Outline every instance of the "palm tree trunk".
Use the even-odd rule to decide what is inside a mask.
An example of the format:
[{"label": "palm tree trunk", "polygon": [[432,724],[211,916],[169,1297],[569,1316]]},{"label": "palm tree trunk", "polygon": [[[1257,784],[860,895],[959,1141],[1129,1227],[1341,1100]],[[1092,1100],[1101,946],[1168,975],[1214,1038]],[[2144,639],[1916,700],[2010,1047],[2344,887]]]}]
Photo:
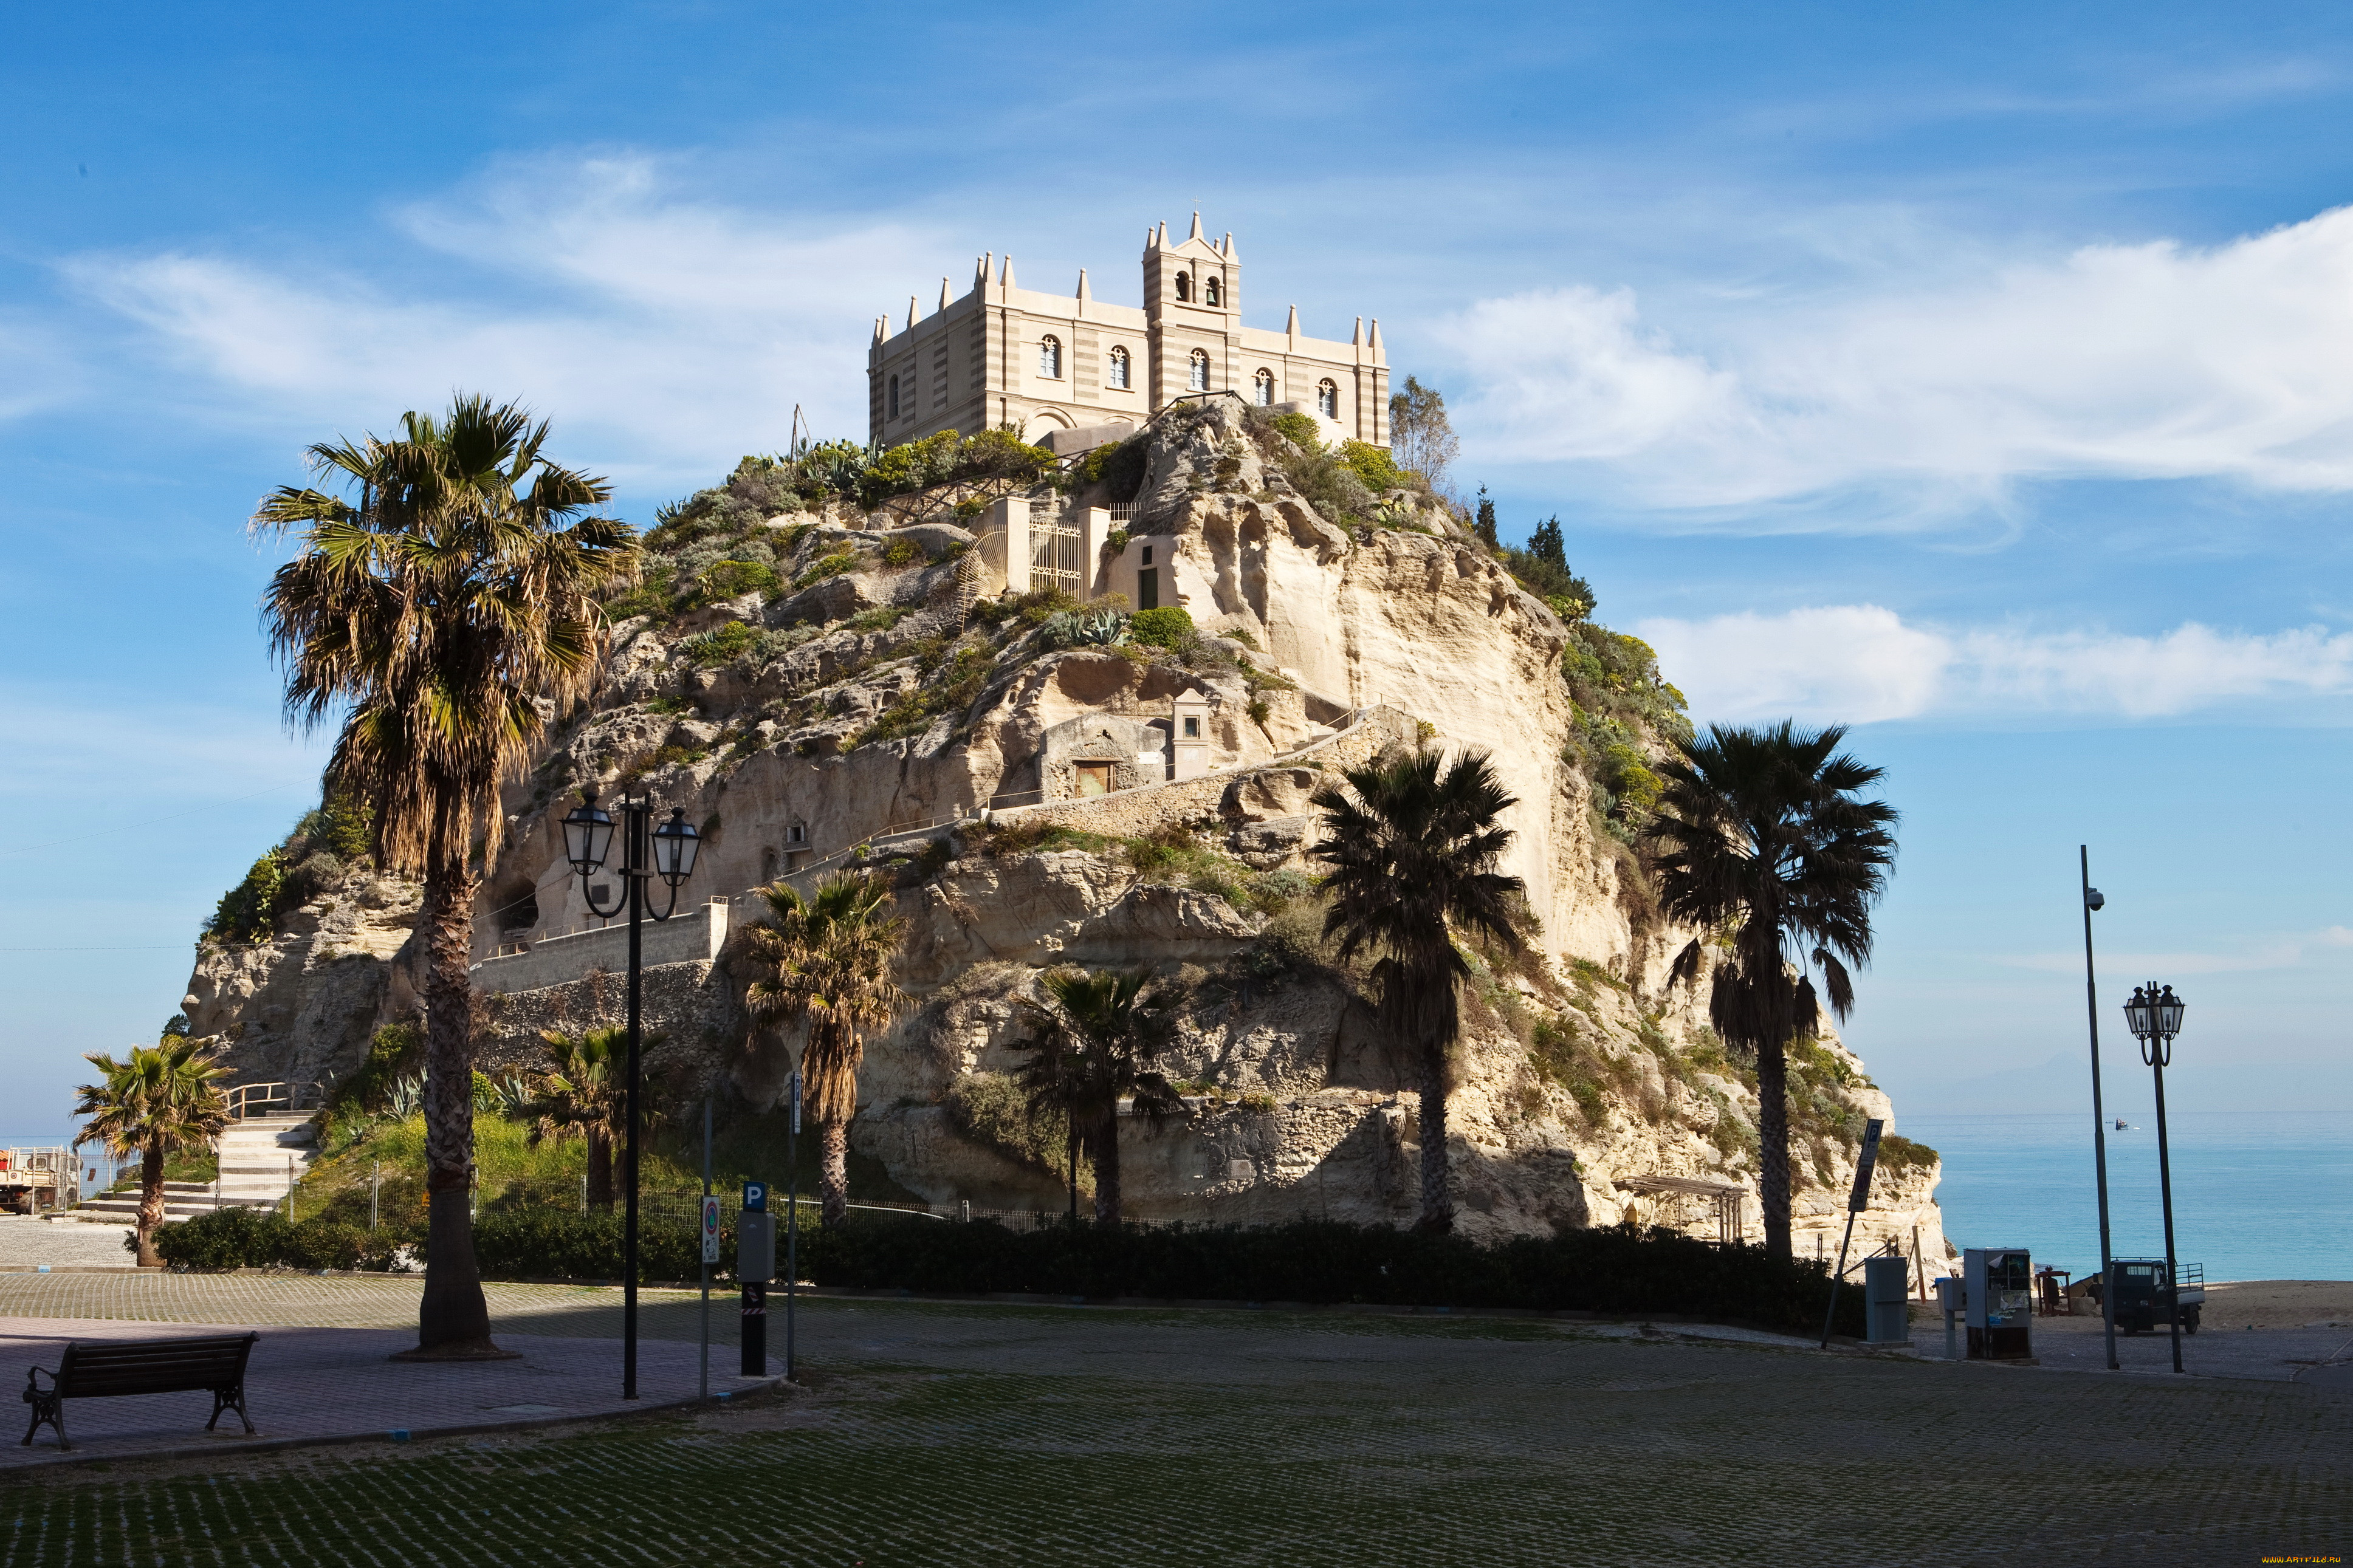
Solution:
[{"label": "palm tree trunk", "polygon": [[1120,1224],[1122,1199],[1116,1103],[1104,1110],[1095,1137],[1091,1142],[1092,1163],[1095,1180],[1094,1210],[1097,1224],[1113,1226]]},{"label": "palm tree trunk", "polygon": [[470,1193],[473,1162],[470,958],[473,879],[464,868],[444,866],[428,869],[420,922],[427,936],[426,1109],[428,1218],[425,1283],[419,1310],[419,1344],[402,1359],[477,1359],[506,1356],[493,1342],[471,1235]]},{"label": "palm tree trunk", "polygon": [[1760,1155],[1759,1196],[1767,1251],[1773,1257],[1786,1260],[1791,1257],[1791,1194],[1788,1144],[1787,1063],[1785,1047],[1778,1043],[1760,1047],[1757,1053]]},{"label": "palm tree trunk", "polygon": [[1420,1200],[1421,1209],[1420,1229],[1441,1234],[1451,1232],[1453,1215],[1450,1191],[1450,1166],[1447,1129],[1446,1052],[1442,1044],[1424,1043],[1419,1051],[1419,1119],[1421,1145]]},{"label": "palm tree trunk", "polygon": [[592,1209],[611,1209],[615,1201],[611,1136],[602,1130],[592,1126],[587,1132],[586,1191],[588,1206]]},{"label": "palm tree trunk", "polygon": [[848,1204],[847,1186],[847,1123],[840,1121],[829,1120],[820,1123],[821,1151],[819,1180],[822,1220],[826,1225],[835,1225],[846,1220]]},{"label": "palm tree trunk", "polygon": [[161,1267],[163,1261],[153,1244],[154,1233],[164,1218],[164,1164],[167,1152],[162,1138],[154,1138],[142,1149],[141,1198],[136,1215],[137,1265],[143,1268]]}]

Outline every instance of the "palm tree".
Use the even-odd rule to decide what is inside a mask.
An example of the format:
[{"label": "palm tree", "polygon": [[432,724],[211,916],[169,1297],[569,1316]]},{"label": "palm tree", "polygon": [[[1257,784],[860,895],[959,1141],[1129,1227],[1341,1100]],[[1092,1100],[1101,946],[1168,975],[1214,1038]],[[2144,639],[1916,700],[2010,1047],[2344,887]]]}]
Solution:
[{"label": "palm tree", "polygon": [[[578,1135],[586,1141],[586,1201],[591,1207],[609,1209],[615,1201],[612,1156],[616,1140],[626,1135],[626,1100],[617,1082],[616,1064],[625,1058],[627,1029],[617,1026],[590,1028],[576,1036],[544,1030],[540,1037],[547,1048],[549,1073],[523,1111],[533,1121],[530,1142]],[[664,1036],[651,1035],[642,1042],[649,1049],[662,1043]]]},{"label": "palm tree", "polygon": [[1513,904],[1524,882],[1494,868],[1514,837],[1498,820],[1517,800],[1504,792],[1486,752],[1465,749],[1450,765],[1436,749],[1425,749],[1346,771],[1345,788],[1327,784],[1311,798],[1324,815],[1324,837],[1311,853],[1332,868],[1318,884],[1333,899],[1323,929],[1340,938],[1339,957],[1373,956],[1384,1024],[1416,1071],[1421,1149],[1421,1226],[1440,1233],[1452,1226],[1446,1117],[1448,1060],[1460,1034],[1458,986],[1470,969],[1454,941],[1457,932],[1516,953],[1525,947]]},{"label": "palm tree", "polygon": [[[1787,1046],[1816,1033],[1821,1007],[1809,971],[1820,969],[1831,1007],[1843,1021],[1854,1001],[1848,966],[1867,963],[1873,942],[1870,917],[1894,857],[1897,812],[1882,802],[1857,798],[1883,773],[1837,750],[1847,732],[1840,725],[1805,733],[1787,721],[1768,728],[1714,726],[1661,767],[1666,781],[1651,829],[1661,907],[1672,918],[1699,928],[1732,927],[1730,955],[1714,973],[1710,1019],[1727,1044],[1754,1055],[1757,1066],[1761,1154],[1759,1194],[1768,1251],[1789,1257],[1791,1197],[1788,1153]],[[1674,978],[1697,978],[1704,949],[1696,937],[1674,962]]]},{"label": "palm tree", "polygon": [[141,1160],[142,1187],[135,1226],[137,1261],[141,1267],[157,1267],[162,1261],[153,1246],[153,1233],[163,1222],[164,1168],[170,1152],[214,1139],[228,1122],[227,1108],[217,1081],[227,1074],[205,1048],[205,1042],[181,1035],[166,1035],[157,1046],[133,1047],[121,1062],[103,1052],[84,1057],[103,1075],[101,1083],[80,1086],[74,1115],[89,1119],[74,1141],[75,1147],[96,1142],[118,1160],[135,1155]]},{"label": "palm tree", "polygon": [[288,715],[308,728],[342,718],[327,775],[328,790],[369,814],[370,849],[386,872],[422,879],[420,924],[427,942],[427,1148],[429,1228],[417,1358],[496,1356],[472,1244],[469,1194],[472,1160],[470,946],[480,866],[496,853],[502,826],[498,787],[521,774],[548,722],[581,703],[595,688],[609,631],[600,601],[634,578],[639,555],[634,529],[589,511],[609,499],[610,486],[544,458],[547,428],[514,406],[460,395],[444,419],[409,412],[397,439],[315,445],[308,451],[314,473],[337,479],[355,500],[287,486],[264,498],[252,521],[256,531],[300,531],[301,550],[275,574],[264,603],[274,654],[285,668]]},{"label": "palm tree", "polygon": [[1034,1032],[1013,1047],[1029,1054],[1018,1077],[1033,1111],[1058,1110],[1068,1119],[1075,1156],[1084,1154],[1093,1173],[1096,1222],[1117,1225],[1122,1205],[1118,1119],[1122,1100],[1132,1100],[1133,1112],[1157,1123],[1183,1108],[1182,1097],[1152,1062],[1175,1033],[1174,997],[1150,987],[1150,974],[1141,970],[1128,973],[1056,970],[1042,977],[1043,1003],[1024,1001]]},{"label": "palm tree", "polygon": [[807,897],[781,880],[760,889],[769,914],[747,933],[746,944],[755,973],[746,993],[754,1048],[786,1025],[806,1022],[808,1033],[801,1061],[806,1104],[821,1134],[820,1194],[822,1217],[830,1225],[847,1215],[847,1129],[855,1114],[865,1032],[888,1026],[907,1000],[890,979],[890,968],[905,931],[905,919],[894,915],[887,879],[871,872],[828,877]]}]

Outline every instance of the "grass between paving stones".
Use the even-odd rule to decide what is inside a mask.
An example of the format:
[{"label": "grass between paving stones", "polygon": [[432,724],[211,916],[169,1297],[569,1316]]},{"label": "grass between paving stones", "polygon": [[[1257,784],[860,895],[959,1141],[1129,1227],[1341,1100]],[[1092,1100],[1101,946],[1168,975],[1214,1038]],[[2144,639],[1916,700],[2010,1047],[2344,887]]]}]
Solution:
[{"label": "grass between paving stones", "polygon": [[969,1322],[970,1337],[923,1340],[908,1310],[868,1307],[872,1343],[810,1394],[684,1419],[664,1418],[575,1434],[219,1459],[211,1472],[57,1471],[0,1483],[0,1561],[17,1568],[105,1563],[765,1564],[1130,1564],[1728,1563],[2251,1562],[2264,1552],[2335,1551],[2353,1517],[2353,1412],[2300,1392],[1902,1365],[1683,1345],[1492,1343],[1452,1334],[1343,1339],[1263,1322],[1171,1331],[1124,1314],[1065,1314],[1058,1332],[1025,1335],[1001,1313]]}]

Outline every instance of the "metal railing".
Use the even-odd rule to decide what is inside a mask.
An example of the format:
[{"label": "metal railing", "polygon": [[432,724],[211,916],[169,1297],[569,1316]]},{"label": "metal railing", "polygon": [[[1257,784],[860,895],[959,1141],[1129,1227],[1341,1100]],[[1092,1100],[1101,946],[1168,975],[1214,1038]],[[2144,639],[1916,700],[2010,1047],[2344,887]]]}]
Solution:
[{"label": "metal railing", "polygon": [[224,1092],[231,1120],[243,1120],[256,1115],[284,1114],[317,1107],[322,1100],[320,1084],[296,1085],[283,1081],[240,1085]]}]

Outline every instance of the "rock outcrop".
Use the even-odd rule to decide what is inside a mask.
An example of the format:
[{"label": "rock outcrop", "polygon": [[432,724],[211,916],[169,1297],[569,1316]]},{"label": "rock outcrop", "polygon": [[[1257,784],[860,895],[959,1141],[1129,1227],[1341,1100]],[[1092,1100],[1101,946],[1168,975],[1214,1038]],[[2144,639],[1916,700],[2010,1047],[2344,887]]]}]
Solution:
[{"label": "rock outcrop", "polygon": [[[1508,869],[1524,879],[1541,951],[1514,970],[1482,970],[1472,993],[1451,1114],[1462,1227],[1482,1237],[1636,1218],[1715,1234],[1715,1215],[1656,1177],[1741,1187],[1755,1238],[1755,1086],[1706,1028],[1709,969],[1676,979],[1668,961],[1692,937],[1658,916],[1618,804],[1589,765],[1594,722],[1562,672],[1599,634],[1530,593],[1439,503],[1407,489],[1382,498],[1377,519],[1326,517],[1291,478],[1282,437],[1232,405],[1212,403],[1155,425],[1133,527],[1173,542],[1166,564],[1200,634],[1168,648],[1075,642],[1039,599],[971,603],[971,533],[944,519],[886,531],[839,504],[747,503],[744,480],[697,498],[654,538],[664,588],[618,626],[603,696],[506,795],[507,833],[477,921],[486,1063],[524,1063],[537,1028],[611,1014],[606,976],[509,985],[498,950],[582,928],[593,919],[558,850],[556,822],[583,785],[627,784],[701,824],[707,842],[692,897],[731,897],[735,924],[760,912],[748,889],[836,866],[889,869],[912,927],[899,976],[916,1005],[868,1055],[853,1145],[927,1201],[1000,1209],[1057,1206],[1056,1172],[969,1110],[1003,1083],[1022,999],[1051,964],[1149,965],[1187,996],[1172,1073],[1192,1090],[1185,1116],[1126,1131],[1126,1205],[1143,1217],[1257,1221],[1309,1214],[1396,1223],[1413,1215],[1420,1129],[1350,972],[1322,946],[1311,884],[1314,790],[1387,748],[1424,742],[1487,749],[1514,796]],[[396,963],[403,908],[343,891],[263,949],[207,952],[190,1004],[248,1078],[334,1071],[377,1021],[415,1005]],[[747,1047],[736,976],[724,960],[661,965],[648,979],[666,1044],[654,1065],[675,1089],[718,1081],[756,1110],[781,1087],[780,1052]],[[1861,1121],[1889,1107],[1829,1030],[1792,1065],[1801,1249],[1837,1224]],[[1138,736],[1182,697],[1205,714],[1206,774],[1085,799],[1048,798],[1049,733],[1079,720]],[[1943,1261],[1934,1158],[1896,1148],[1858,1237]],[[1658,703],[1612,719],[1625,758],[1659,752]]]}]

